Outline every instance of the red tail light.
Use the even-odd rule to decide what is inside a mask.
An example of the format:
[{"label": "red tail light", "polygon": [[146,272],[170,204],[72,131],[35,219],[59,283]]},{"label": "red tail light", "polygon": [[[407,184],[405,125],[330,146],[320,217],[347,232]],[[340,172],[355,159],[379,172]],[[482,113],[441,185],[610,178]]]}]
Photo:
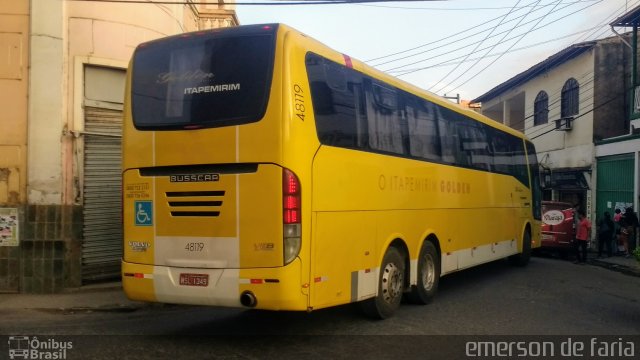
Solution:
[{"label": "red tail light", "polygon": [[284,265],[291,263],[299,254],[301,247],[301,189],[300,182],[296,175],[291,171],[287,169],[283,169],[283,259]]},{"label": "red tail light", "polygon": [[283,169],[283,216],[284,224],[289,224],[300,223],[300,184],[298,179],[294,173],[287,169]]}]

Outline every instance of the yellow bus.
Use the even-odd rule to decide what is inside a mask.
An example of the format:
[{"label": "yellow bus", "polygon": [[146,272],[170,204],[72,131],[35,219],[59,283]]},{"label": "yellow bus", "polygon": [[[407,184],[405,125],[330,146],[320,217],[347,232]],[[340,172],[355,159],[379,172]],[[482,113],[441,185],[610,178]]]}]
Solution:
[{"label": "yellow bus", "polygon": [[134,53],[128,72],[123,131],[123,215],[124,227],[123,286],[128,298],[144,301],[282,310],[308,311],[359,301],[366,313],[381,319],[393,315],[403,298],[425,305],[435,296],[440,276],[504,257],[521,266],[528,262],[531,249],[540,245],[540,198],[538,168],[534,146],[520,133],[367,66],[283,24],[244,26],[184,34],[141,44]]}]

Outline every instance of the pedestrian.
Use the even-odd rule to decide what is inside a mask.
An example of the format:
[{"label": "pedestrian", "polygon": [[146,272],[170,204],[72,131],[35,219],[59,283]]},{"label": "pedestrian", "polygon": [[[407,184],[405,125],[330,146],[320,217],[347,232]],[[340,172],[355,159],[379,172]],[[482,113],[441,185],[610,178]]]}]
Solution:
[{"label": "pedestrian", "polygon": [[598,257],[602,258],[603,248],[607,247],[606,248],[608,258],[612,256],[612,242],[614,227],[614,223],[609,212],[604,212],[604,217],[600,221],[598,225]]},{"label": "pedestrian", "polygon": [[625,212],[624,217],[627,228],[628,236],[628,254],[632,254],[636,247],[636,240],[638,232],[637,231],[639,224],[638,218],[635,213],[633,207],[628,207]]},{"label": "pedestrian", "polygon": [[615,222],[619,222],[621,220],[622,214],[620,209],[618,208],[616,208],[614,212],[615,213],[614,216],[613,221]]},{"label": "pedestrian", "polygon": [[613,244],[614,254],[619,255],[624,243],[623,239],[625,235],[623,234],[621,225],[622,215],[620,208],[616,208],[614,212],[614,217],[613,219],[614,223],[614,227]]},{"label": "pedestrian", "polygon": [[586,217],[584,211],[580,210],[578,213],[578,217],[579,221],[578,226],[576,230],[576,243],[575,247],[577,260],[573,263],[585,264],[587,259],[587,250],[588,240],[590,239],[591,225],[590,221]]},{"label": "pedestrian", "polygon": [[621,236],[623,240],[624,252],[625,257],[630,257],[632,252],[635,247],[636,228],[637,226],[638,220],[634,212],[632,207],[627,207],[622,215],[620,222],[621,228]]},{"label": "pedestrian", "polygon": [[[578,203],[574,203],[573,207],[572,207],[573,235],[571,240],[574,250],[576,250],[578,245],[578,244],[576,236],[579,223],[579,215],[580,207]],[[577,256],[575,261],[579,261]]]}]

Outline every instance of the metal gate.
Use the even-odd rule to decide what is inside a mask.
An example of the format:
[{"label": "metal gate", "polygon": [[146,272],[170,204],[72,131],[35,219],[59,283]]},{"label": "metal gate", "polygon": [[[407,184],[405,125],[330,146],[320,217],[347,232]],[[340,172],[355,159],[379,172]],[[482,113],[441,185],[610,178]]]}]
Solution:
[{"label": "metal gate", "polygon": [[85,107],[84,152],[84,164],[83,213],[84,217],[83,230],[82,261],[82,281],[86,283],[91,281],[112,279],[120,277],[120,261],[122,254],[121,197],[121,137],[122,111],[90,107]]},{"label": "metal gate", "polygon": [[613,216],[614,212],[616,208],[631,206],[633,202],[634,188],[634,154],[619,155],[603,157],[597,159],[597,183],[596,206],[596,217],[598,220],[602,218],[605,211],[607,211]]}]

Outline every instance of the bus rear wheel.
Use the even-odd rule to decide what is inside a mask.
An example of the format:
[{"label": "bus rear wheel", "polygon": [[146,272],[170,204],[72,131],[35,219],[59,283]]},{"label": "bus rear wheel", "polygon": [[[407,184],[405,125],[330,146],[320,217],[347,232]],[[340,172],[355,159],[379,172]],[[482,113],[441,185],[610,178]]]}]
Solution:
[{"label": "bus rear wheel", "polygon": [[392,316],[399,307],[403,296],[405,280],[405,260],[397,248],[390,247],[385,254],[382,263],[379,276],[378,293],[375,297],[361,302],[362,309],[367,316],[379,319],[384,319]]},{"label": "bus rear wheel", "polygon": [[440,274],[440,263],[437,250],[434,244],[429,241],[425,241],[422,246],[418,260],[418,275],[417,284],[411,288],[412,290],[408,297],[409,301],[413,303],[422,305],[430,303],[435,296],[438,286]]}]

